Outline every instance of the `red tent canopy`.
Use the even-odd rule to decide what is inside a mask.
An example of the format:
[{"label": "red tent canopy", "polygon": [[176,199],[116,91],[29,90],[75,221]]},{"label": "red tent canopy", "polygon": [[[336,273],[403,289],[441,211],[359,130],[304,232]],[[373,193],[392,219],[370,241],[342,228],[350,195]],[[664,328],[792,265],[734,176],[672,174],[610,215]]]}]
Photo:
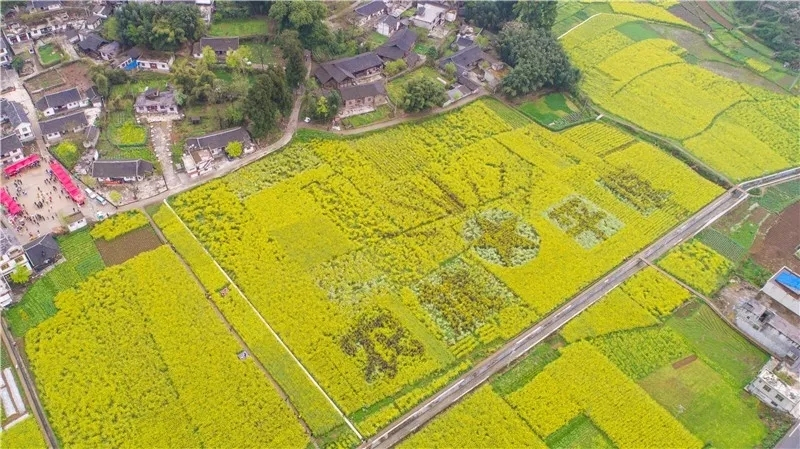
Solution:
[{"label": "red tent canopy", "polygon": [[25,168],[39,161],[40,160],[39,155],[33,154],[11,165],[7,166],[4,170],[5,174],[11,176],[15,175]]},{"label": "red tent canopy", "polygon": [[51,162],[50,167],[56,177],[64,187],[67,192],[74,201],[82,205],[85,201],[85,197],[82,191],[75,185],[67,171],[55,160]]},{"label": "red tent canopy", "polygon": [[22,212],[22,209],[9,193],[5,188],[0,191],[0,203],[7,209],[8,213],[12,215],[16,215]]}]

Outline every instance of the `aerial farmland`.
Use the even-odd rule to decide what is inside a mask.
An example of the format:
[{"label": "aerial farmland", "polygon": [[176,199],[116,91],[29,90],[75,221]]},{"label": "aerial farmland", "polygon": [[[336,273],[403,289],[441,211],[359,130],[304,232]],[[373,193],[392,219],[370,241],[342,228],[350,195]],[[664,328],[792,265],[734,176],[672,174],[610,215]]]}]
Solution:
[{"label": "aerial farmland", "polygon": [[[41,59],[57,50],[64,61],[7,68],[21,88],[4,93],[3,146],[20,143],[19,155],[4,150],[3,251],[0,447],[415,448],[788,448],[800,443],[800,105],[798,94],[800,58],[743,21],[799,12],[785,5],[770,11],[706,2],[286,2],[273,4],[199,1],[195,4],[96,4],[96,28],[35,38]],[[31,82],[68,71],[80,66],[82,79],[108,101],[75,102],[58,110]],[[14,58],[20,28],[66,7],[66,2],[20,2],[4,10],[4,37]],[[81,115],[59,131],[25,141],[13,116],[30,103],[40,110],[26,119],[43,124]],[[181,30],[170,40],[154,39],[162,31],[144,11]],[[123,124],[138,131],[134,144],[108,138]],[[61,196],[52,170],[18,160],[60,165]],[[49,190],[72,208],[49,211]],[[44,230],[38,217],[44,211],[57,226]],[[150,27],[153,37],[132,32],[135,26]],[[27,195],[38,197],[29,211]]]}]

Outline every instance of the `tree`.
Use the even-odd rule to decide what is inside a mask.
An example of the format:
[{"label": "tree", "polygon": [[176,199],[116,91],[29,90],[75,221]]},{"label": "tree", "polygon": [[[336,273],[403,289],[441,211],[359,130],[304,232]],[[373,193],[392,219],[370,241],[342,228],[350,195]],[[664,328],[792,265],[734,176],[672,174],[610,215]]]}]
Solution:
[{"label": "tree", "polygon": [[441,106],[447,98],[445,92],[444,86],[435,79],[427,77],[420,77],[408,81],[405,86],[405,92],[401,103],[403,109],[409,112],[416,112],[428,109],[435,106]]},{"label": "tree", "polygon": [[291,108],[292,99],[283,72],[275,67],[270,67],[267,71],[258,75],[250,89],[244,103],[244,115],[250,121],[252,134],[256,137],[260,137],[264,135],[275,127],[278,119],[281,115],[288,115]]},{"label": "tree", "polygon": [[205,33],[205,24],[200,15],[200,11],[195,5],[180,3],[167,2],[157,5],[150,3],[131,2],[117,8],[114,16],[117,21],[117,32],[120,42],[127,46],[136,45],[141,45],[151,49],[162,51],[174,51],[188,41],[196,41]]},{"label": "tree", "polygon": [[171,81],[186,98],[189,101],[206,101],[214,96],[214,81],[216,77],[205,64],[201,62],[195,65],[190,64],[187,60],[181,59],[173,65],[171,76]]},{"label": "tree", "polygon": [[435,64],[435,60],[439,58],[439,53],[436,47],[432,46],[431,46],[426,49],[425,54],[426,58],[427,58],[426,62],[431,65]]},{"label": "tree", "polygon": [[249,47],[244,45],[233,51],[229,51],[226,57],[226,64],[229,69],[240,73],[245,71],[248,67],[252,56]]},{"label": "tree", "polygon": [[490,1],[466,1],[464,18],[472,24],[482,28],[486,28],[492,31],[500,30],[506,22],[514,19],[516,15],[513,9],[517,1],[501,1],[494,0]]},{"label": "tree", "polygon": [[214,50],[210,46],[206,46],[202,48],[201,56],[200,60],[208,67],[212,67],[213,65],[217,63],[217,56]]},{"label": "tree", "polygon": [[407,62],[403,59],[398,59],[390,62],[385,65],[384,71],[387,76],[393,76],[407,69]]},{"label": "tree", "polygon": [[19,285],[27,283],[30,279],[31,275],[31,270],[27,266],[23,265],[18,265],[15,269],[10,276],[10,280],[14,283]]},{"label": "tree", "polygon": [[320,21],[326,17],[328,10],[324,3],[320,1],[304,1],[278,1],[273,3],[269,10],[269,17],[277,21],[282,29],[286,28],[299,30],[312,25],[316,21]]},{"label": "tree", "polygon": [[107,98],[110,92],[110,87],[108,79],[104,74],[99,73],[92,77],[94,84],[101,96]]},{"label": "tree", "polygon": [[242,155],[243,151],[242,143],[238,141],[233,141],[228,143],[225,149],[226,154],[231,158],[236,158]]},{"label": "tree", "polygon": [[11,64],[12,68],[19,74],[20,74],[22,69],[24,66],[24,61],[21,57],[17,56],[16,56],[12,59]]},{"label": "tree", "polygon": [[455,77],[457,69],[454,63],[452,61],[445,64],[444,69],[445,73],[451,78]]},{"label": "tree", "polygon": [[304,52],[296,31],[292,30],[284,30],[280,35],[278,39],[278,43],[286,63],[286,79],[290,87],[295,88],[300,85],[305,78],[306,72],[306,68],[304,62]]},{"label": "tree", "polygon": [[529,0],[531,1],[519,1],[512,8],[517,15],[519,20],[530,25],[532,28],[545,30],[549,32],[556,20],[558,3],[555,1]]},{"label": "tree", "polygon": [[114,16],[110,16],[103,24],[102,36],[106,39],[110,41],[115,41],[119,40],[119,20]]},{"label": "tree", "polygon": [[317,117],[327,117],[329,113],[328,102],[326,96],[320,96],[317,101],[316,108],[315,112]]},{"label": "tree", "polygon": [[234,126],[241,125],[244,120],[244,116],[241,102],[235,102],[237,103],[232,103],[225,109],[224,114],[225,121],[227,126]]},{"label": "tree", "polygon": [[500,56],[512,69],[502,81],[502,87],[506,95],[513,96],[523,95],[545,87],[549,87],[568,91],[575,88],[580,78],[580,72],[573,67],[567,55],[559,43],[547,30],[531,28],[525,25],[517,23],[508,23],[500,33],[498,49]]}]

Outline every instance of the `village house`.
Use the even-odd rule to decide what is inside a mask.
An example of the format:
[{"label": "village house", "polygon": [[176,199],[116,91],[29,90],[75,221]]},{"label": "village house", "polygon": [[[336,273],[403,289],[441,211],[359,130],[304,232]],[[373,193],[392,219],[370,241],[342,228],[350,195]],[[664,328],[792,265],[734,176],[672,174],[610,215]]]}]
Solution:
[{"label": "village house", "polygon": [[418,36],[411,30],[407,28],[403,28],[393,34],[387,42],[376,49],[377,55],[386,61],[393,61],[401,59],[405,59],[409,67],[413,67],[420,58],[413,50],[415,44]]},{"label": "village house", "polygon": [[382,1],[376,0],[358,7],[355,10],[355,16],[354,23],[359,26],[364,26],[372,19],[387,14],[387,9],[386,4]]},{"label": "village house", "polygon": [[21,104],[2,98],[0,101],[0,121],[8,126],[17,136],[21,142],[27,142],[35,139],[30,120]]},{"label": "village house", "polygon": [[401,22],[398,18],[388,15],[377,23],[375,28],[378,33],[384,36],[388,37],[401,28]]},{"label": "village house", "polygon": [[99,128],[98,128],[93,125],[86,127],[84,134],[83,146],[87,149],[95,147],[99,138],[100,132]]},{"label": "village house", "polygon": [[171,89],[163,91],[152,88],[148,88],[137,97],[134,105],[136,113],[143,114],[150,114],[154,113],[167,114],[174,114],[178,112],[178,106],[175,97],[175,92]]},{"label": "village house", "polygon": [[89,33],[81,39],[78,43],[78,47],[84,52],[92,56],[99,57],[99,49],[103,46],[107,44],[108,42],[95,33]]},{"label": "village house", "polygon": [[100,4],[95,7],[93,11],[93,15],[97,16],[103,19],[108,19],[113,12],[113,7],[107,4]]},{"label": "village house", "polygon": [[44,138],[48,143],[52,143],[61,139],[66,134],[72,132],[80,132],[88,126],[88,122],[83,111],[78,111],[71,114],[45,121],[40,122],[40,127]]},{"label": "village house", "polygon": [[800,316],[800,276],[795,273],[787,267],[783,267],[782,269],[775,273],[763,287],[761,291],[796,315]]},{"label": "village house", "polygon": [[445,16],[448,10],[447,8],[438,4],[428,3],[419,3],[415,15],[411,18],[413,25],[430,30],[437,26],[441,25],[445,20]]},{"label": "village house", "polygon": [[374,78],[379,78],[384,65],[383,61],[375,52],[368,52],[356,56],[323,63],[315,70],[314,75],[323,87],[343,87],[361,83],[374,81]]},{"label": "village house", "polygon": [[66,30],[64,34],[65,37],[68,42],[72,44],[75,44],[80,41],[81,37],[77,29],[71,28],[67,30]]},{"label": "village house", "polygon": [[246,130],[242,127],[236,127],[208,134],[203,136],[186,139],[185,150],[188,153],[205,150],[209,151],[214,159],[223,156],[225,147],[231,142],[237,141],[242,143],[243,151],[246,153],[252,152],[253,149],[250,137]]},{"label": "village house", "polygon": [[794,325],[774,310],[754,299],[750,298],[741,301],[735,308],[735,323],[737,328],[786,363],[790,368],[800,374],[800,328]]},{"label": "village house", "polygon": [[85,216],[79,211],[78,211],[64,217],[64,221],[68,228],[69,232],[74,232],[81,229],[86,227],[88,224]]},{"label": "village house", "polygon": [[127,52],[127,57],[123,63],[118,66],[121,68],[125,68],[134,61],[136,68],[143,70],[169,71],[174,61],[174,55],[168,53],[146,50],[135,47]]},{"label": "village house", "polygon": [[0,230],[4,234],[1,241],[4,246],[0,252],[0,274],[2,278],[7,280],[14,271],[20,266],[32,271],[32,268],[25,254],[23,247],[19,245],[15,238],[10,233],[9,231],[4,228]]},{"label": "village house", "polygon": [[30,12],[41,11],[48,11],[60,9],[62,8],[62,2],[59,0],[31,0],[27,8]]},{"label": "village house", "polygon": [[102,97],[97,89],[97,87],[93,85],[88,89],[84,93],[84,98],[90,105],[95,106],[102,106]]},{"label": "village house", "polygon": [[182,163],[187,174],[192,178],[196,178],[212,171],[214,158],[209,150],[194,150],[182,156]]},{"label": "village house", "polygon": [[43,115],[48,117],[59,113],[82,107],[88,106],[88,100],[81,96],[77,88],[72,88],[66,90],[46,95],[37,101],[36,100],[35,106]]},{"label": "village house", "polygon": [[343,107],[339,117],[346,117],[374,111],[376,107],[388,103],[385,87],[382,81],[372,83],[363,84],[341,88],[340,91]]},{"label": "village house", "polygon": [[5,136],[0,139],[0,160],[3,166],[16,162],[24,158],[23,145],[16,134],[10,134],[12,135]]},{"label": "village house", "polygon": [[98,16],[90,16],[92,17],[88,18],[85,25],[86,29],[92,30],[96,30],[100,28],[102,24],[102,18]]},{"label": "village house", "polygon": [[448,63],[452,63],[456,66],[456,74],[461,75],[477,67],[480,62],[486,59],[486,57],[482,50],[477,45],[473,45],[457,52],[451,56],[441,59],[439,63],[439,68],[444,70]]},{"label": "village house", "polygon": [[101,59],[108,61],[114,60],[121,50],[121,46],[119,42],[113,41],[103,45],[98,49],[98,53]]},{"label": "village house", "polygon": [[798,382],[791,373],[782,372],[784,378],[791,381],[789,383],[774,373],[781,372],[781,363],[774,359],[770,359],[764,366],[753,381],[747,385],[746,390],[757,397],[763,402],[773,408],[790,414],[796,418],[800,417],[800,390],[797,386]]},{"label": "village house", "polygon": [[109,183],[135,182],[144,180],[145,177],[153,173],[154,167],[152,163],[140,159],[138,160],[100,160],[92,162],[90,168],[91,176],[95,178],[100,182]]},{"label": "village house", "polygon": [[215,53],[218,60],[224,60],[229,51],[236,51],[239,47],[239,37],[202,37],[200,41],[194,44],[193,49],[193,56],[196,58],[202,58],[202,49],[209,46]]},{"label": "village house", "polygon": [[4,39],[0,38],[0,66],[7,67],[9,66],[13,56]]},{"label": "village house", "polygon": [[30,267],[37,272],[56,262],[59,258],[61,253],[60,248],[52,234],[47,234],[23,246],[24,251]]}]

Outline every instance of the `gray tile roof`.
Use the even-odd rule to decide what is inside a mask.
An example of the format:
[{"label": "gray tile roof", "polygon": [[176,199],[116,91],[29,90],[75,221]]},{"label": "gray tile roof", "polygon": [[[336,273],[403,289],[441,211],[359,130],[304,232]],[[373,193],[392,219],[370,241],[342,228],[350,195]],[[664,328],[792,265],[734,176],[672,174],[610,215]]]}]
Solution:
[{"label": "gray tile roof", "polygon": [[377,0],[361,6],[355,9],[355,11],[358,15],[365,16],[369,16],[378,12],[386,10],[386,4],[382,1]]},{"label": "gray tile roof", "polygon": [[376,53],[380,56],[387,59],[394,60],[401,59],[413,48],[417,38],[417,34],[407,28],[403,28],[403,29],[396,31],[385,44],[376,49]]},{"label": "gray tile roof", "polygon": [[372,83],[346,87],[339,90],[343,101],[346,101],[354,99],[359,99],[379,95],[386,95],[386,89],[382,81]]},{"label": "gray tile roof", "polygon": [[28,259],[33,267],[37,271],[54,262],[58,257],[60,253],[60,248],[52,234],[47,234],[23,246],[23,249]]},{"label": "gray tile roof", "polygon": [[16,127],[23,123],[31,123],[22,105],[16,102],[2,98],[0,101],[0,115],[7,118],[13,127]]},{"label": "gray tile roof", "polygon": [[35,107],[41,111],[45,111],[49,108],[56,108],[61,107],[73,102],[77,102],[81,101],[81,96],[77,88],[73,88],[46,95],[37,101]]},{"label": "gray tile roof", "polygon": [[355,78],[355,74],[372,68],[383,66],[383,62],[377,54],[373,52],[368,52],[353,57],[345,58],[324,63],[315,71],[315,75],[323,85],[332,79],[339,83],[345,80]]},{"label": "gray tile roof", "polygon": [[207,46],[211,47],[214,51],[219,52],[226,52],[229,50],[237,50],[239,47],[239,37],[203,37],[200,41],[200,50]]},{"label": "gray tile roof", "polygon": [[91,169],[91,176],[97,178],[126,178],[144,176],[154,171],[154,167],[152,163],[140,159],[138,160],[100,160],[92,162]]},{"label": "gray tile roof", "polygon": [[12,134],[3,137],[0,141],[0,154],[3,158],[12,152],[23,148],[23,146],[16,134]]},{"label": "gray tile roof", "polygon": [[440,68],[444,68],[447,63],[452,62],[458,67],[467,67],[480,61],[485,58],[483,51],[477,45],[473,45],[462,50],[448,57],[441,59],[439,64]]},{"label": "gray tile roof", "polygon": [[99,48],[108,42],[95,33],[91,33],[86,35],[84,39],[78,42],[78,46],[85,51],[93,51],[95,52],[99,50]]},{"label": "gray tile roof", "polygon": [[137,97],[135,103],[135,107],[162,106],[177,106],[174,91],[170,90],[160,91],[157,89],[149,88]]},{"label": "gray tile roof", "polygon": [[117,54],[120,50],[120,43],[116,41],[112,41],[101,46],[98,51],[104,54],[109,54],[113,56]]},{"label": "gray tile roof", "polygon": [[186,142],[186,150],[191,151],[201,149],[209,149],[224,148],[229,142],[236,141],[242,142],[244,146],[250,145],[250,137],[246,130],[241,127],[237,127],[224,130],[198,137],[189,138]]},{"label": "gray tile roof", "polygon": [[78,111],[78,112],[49,120],[40,122],[40,127],[43,134],[64,133],[80,126],[87,126],[88,122],[83,111]]}]

